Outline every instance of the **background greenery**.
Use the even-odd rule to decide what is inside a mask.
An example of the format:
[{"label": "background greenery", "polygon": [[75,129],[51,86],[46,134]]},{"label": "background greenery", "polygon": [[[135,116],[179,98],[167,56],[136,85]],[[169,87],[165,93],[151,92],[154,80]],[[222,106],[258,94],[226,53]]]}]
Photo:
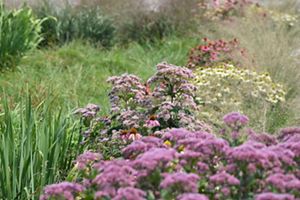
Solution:
[{"label": "background greenery", "polygon": [[[15,199],[36,199],[42,185],[58,181],[63,178],[77,152],[80,139],[77,119],[71,114],[76,108],[84,106],[88,103],[100,104],[102,113],[109,113],[108,97],[109,85],[105,82],[108,77],[125,73],[132,73],[141,77],[145,80],[153,74],[156,64],[165,61],[177,65],[184,66],[187,62],[190,49],[200,44],[203,38],[232,40],[237,37],[242,48],[247,49],[247,59],[240,59],[242,67],[261,72],[268,72],[274,81],[283,84],[288,93],[284,105],[274,107],[267,111],[262,122],[273,134],[280,128],[290,125],[300,125],[300,57],[300,26],[299,19],[291,26],[284,21],[276,23],[268,18],[263,18],[258,14],[246,13],[244,17],[234,18],[229,21],[208,21],[203,18],[197,0],[166,0],[159,11],[145,6],[141,0],[129,0],[125,2],[120,0],[95,0],[82,2],[74,7],[66,3],[57,8],[46,0],[32,6],[32,10],[24,7],[24,17],[15,22],[31,31],[33,26],[37,29],[27,35],[33,36],[32,40],[21,37],[24,29],[11,29],[12,36],[3,31],[10,29],[1,22],[0,52],[2,56],[4,51],[12,51],[7,63],[1,60],[0,64],[6,67],[0,74],[0,111],[0,171],[4,173],[0,178],[0,198]],[[266,8],[274,11],[299,16],[299,5],[294,1],[284,1],[279,4],[272,3]],[[12,37],[22,50],[6,48],[5,41],[11,40]],[[261,111],[251,107],[255,104],[249,104],[247,116],[259,116]],[[1,7],[0,20],[4,18],[4,7]],[[5,12],[16,12],[5,8]],[[43,39],[39,44],[40,36],[39,31]],[[260,123],[255,127],[261,127]],[[38,48],[33,48],[38,44]]]}]

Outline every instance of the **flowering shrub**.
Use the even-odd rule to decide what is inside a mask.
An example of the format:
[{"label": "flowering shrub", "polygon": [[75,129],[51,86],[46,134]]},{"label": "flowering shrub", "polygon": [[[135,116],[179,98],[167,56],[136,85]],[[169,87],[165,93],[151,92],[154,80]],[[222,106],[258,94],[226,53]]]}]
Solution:
[{"label": "flowering shrub", "polygon": [[205,8],[206,12],[204,13],[204,17],[211,20],[226,20],[233,16],[237,16],[239,17],[244,15],[246,9],[250,6],[255,4],[257,3],[253,0],[210,0],[208,1],[204,1],[204,2],[200,4],[200,6]]},{"label": "flowering shrub", "polygon": [[261,74],[251,70],[234,67],[233,65],[221,65],[208,68],[200,68],[195,71],[195,84],[198,88],[197,93],[197,97],[201,99],[202,103],[202,110],[201,114],[205,115],[209,113],[209,117],[211,121],[216,122],[220,119],[223,114],[233,110],[242,110],[247,113],[248,109],[253,109],[253,107],[247,108],[248,105],[253,105],[260,109],[269,107],[277,104],[285,100],[285,92],[282,85],[273,82],[268,74]]},{"label": "flowering shrub", "polygon": [[187,66],[189,68],[195,68],[201,66],[209,66],[222,62],[228,63],[229,62],[233,62],[236,54],[239,53],[242,55],[245,55],[245,50],[241,49],[239,46],[238,40],[234,39],[230,41],[218,40],[213,41],[206,38],[202,40],[206,43],[193,48],[192,48],[189,54],[189,58]]},{"label": "flowering shrub", "polygon": [[299,169],[300,161],[300,128],[293,128],[283,129],[278,137],[254,133],[253,131],[243,132],[242,128],[247,124],[249,118],[238,113],[230,113],[224,117],[224,121],[232,131],[238,132],[238,137],[244,137],[241,143],[237,144],[207,132],[201,131],[191,132],[184,129],[164,130],[160,137],[147,136],[135,141],[123,149],[123,158],[111,160],[100,160],[102,155],[88,152],[79,157],[77,161],[78,171],[82,173],[72,182],[64,182],[48,186],[44,190],[41,200],[61,197],[65,199],[120,199],[124,200],[153,199],[203,200],[214,199],[255,199],[260,200],[295,199],[300,198],[299,188],[300,182],[300,173]]},{"label": "flowering shrub", "polygon": [[119,76],[114,76],[108,79],[108,82],[112,84],[112,88],[109,95],[111,106],[111,115],[106,117],[98,117],[97,114],[99,107],[91,104],[84,108],[78,109],[75,113],[81,114],[86,129],[83,130],[84,137],[93,142],[104,142],[121,139],[126,142],[139,139],[143,135],[148,135],[158,131],[170,128],[175,128],[184,127],[190,130],[208,130],[211,128],[197,119],[196,116],[199,111],[195,97],[196,88],[191,82],[193,75],[192,71],[186,68],[165,63],[157,64],[157,72],[144,84],[141,79],[133,75],[126,74]]}]

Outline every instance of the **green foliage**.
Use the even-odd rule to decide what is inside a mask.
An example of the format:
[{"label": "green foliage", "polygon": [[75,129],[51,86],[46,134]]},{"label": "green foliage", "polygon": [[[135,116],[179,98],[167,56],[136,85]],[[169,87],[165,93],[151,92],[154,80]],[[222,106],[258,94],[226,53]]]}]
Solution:
[{"label": "green foliage", "polygon": [[77,8],[67,4],[63,8],[59,9],[54,8],[49,2],[45,1],[42,5],[36,9],[36,15],[41,18],[46,16],[47,17],[51,17],[42,24],[42,32],[45,38],[42,44],[45,45],[49,45],[54,44],[58,42],[62,44],[66,42],[69,42],[75,39],[83,39],[89,41],[97,46],[110,47],[113,43],[114,38],[115,34],[115,28],[112,19],[105,16],[102,11],[98,6],[94,7],[83,7]]},{"label": "green foliage", "polygon": [[186,53],[190,46],[197,44],[197,40],[193,38],[180,39],[176,38],[170,38],[160,45],[144,47],[135,43],[129,45],[128,48],[121,48],[115,47],[108,51],[104,51],[81,42],[73,42],[60,47],[34,51],[22,60],[19,71],[12,72],[7,72],[0,76],[0,97],[4,89],[10,98],[12,105],[16,104],[25,93],[27,86],[32,94],[33,105],[37,106],[46,98],[54,99],[52,104],[56,106],[64,105],[70,108],[80,107],[92,102],[103,106],[102,110],[107,113],[109,105],[107,95],[110,86],[106,82],[107,78],[113,75],[120,75],[124,73],[133,73],[138,75],[144,80],[152,75],[155,70],[154,66],[163,60],[168,62],[177,63],[184,66],[186,59]]},{"label": "green foliage", "polygon": [[68,171],[72,165],[72,161],[80,151],[79,136],[74,134],[76,130],[76,124],[71,119],[62,116],[62,112],[51,112],[48,102],[36,109],[32,109],[30,98],[23,104],[22,102],[15,110],[8,109],[8,102],[4,99],[4,111],[0,113],[0,169],[1,173],[0,180],[0,199],[37,199],[44,185],[55,182],[66,176]]},{"label": "green foliage", "polygon": [[22,56],[29,50],[37,46],[42,39],[40,34],[41,28],[41,24],[44,19],[35,19],[30,8],[24,7],[18,10],[14,10],[10,11],[6,10],[4,6],[0,1],[0,55],[0,69],[14,67],[19,61]]},{"label": "green foliage", "polygon": [[154,43],[152,42],[160,41],[166,37],[171,35],[175,33],[175,28],[169,19],[165,16],[159,13],[151,12],[140,12],[142,13],[137,13],[119,27],[119,39],[123,43],[127,43],[133,41],[143,44],[147,42]]}]

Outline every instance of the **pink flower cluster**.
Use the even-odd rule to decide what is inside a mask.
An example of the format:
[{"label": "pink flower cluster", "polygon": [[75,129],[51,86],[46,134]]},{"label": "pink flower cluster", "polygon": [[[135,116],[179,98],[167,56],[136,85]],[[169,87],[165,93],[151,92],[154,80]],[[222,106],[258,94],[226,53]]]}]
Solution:
[{"label": "pink flower cluster", "polygon": [[[300,139],[300,128],[289,128],[282,130],[278,137],[267,137],[263,133],[261,139],[258,133],[250,131],[243,143],[236,145],[211,133],[203,131],[196,131],[192,132],[185,129],[173,129],[165,130],[156,136],[146,136],[131,143],[122,150],[123,157],[112,160],[99,160],[100,155],[88,152],[80,156],[77,161],[79,171],[86,170],[88,174],[84,173],[76,179],[76,183],[60,183],[48,186],[44,190],[41,200],[62,197],[68,200],[77,198],[106,199],[122,199],[126,200],[145,199],[165,199],[192,200],[225,199],[288,200],[295,200],[300,198]],[[247,121],[244,115],[234,113],[223,118],[228,123],[243,123]],[[85,165],[89,170],[82,169]]]},{"label": "pink flower cluster", "polygon": [[96,105],[90,104],[85,108],[79,109],[75,112],[81,114],[84,122],[88,121],[82,134],[89,140],[95,142],[102,142],[110,138],[118,138],[126,142],[128,142],[140,139],[142,135],[148,135],[154,132],[170,128],[175,128],[184,127],[193,130],[208,130],[210,127],[196,118],[198,107],[195,98],[196,87],[190,82],[193,77],[192,71],[186,68],[165,63],[161,63],[157,65],[157,72],[144,83],[137,76],[126,74],[119,76],[114,76],[108,79],[108,82],[112,84],[112,88],[109,95],[111,106],[111,115],[104,117],[96,117],[99,110]]},{"label": "pink flower cluster", "polygon": [[232,62],[233,60],[233,53],[239,52],[243,55],[246,51],[239,48],[239,43],[237,39],[229,40],[231,41],[219,40],[209,40],[208,38],[204,38],[203,40],[205,44],[197,46],[197,47],[191,49],[189,54],[189,58],[187,66],[190,68],[193,68],[201,66],[207,66],[215,64],[213,63],[224,62]]},{"label": "pink flower cluster", "polygon": [[221,20],[227,20],[234,16],[239,17],[243,16],[245,9],[251,5],[256,4],[257,6],[259,5],[257,0],[207,0],[209,1],[202,4],[201,3],[201,7],[205,9],[209,13],[207,17],[208,17],[214,20],[216,19]]}]

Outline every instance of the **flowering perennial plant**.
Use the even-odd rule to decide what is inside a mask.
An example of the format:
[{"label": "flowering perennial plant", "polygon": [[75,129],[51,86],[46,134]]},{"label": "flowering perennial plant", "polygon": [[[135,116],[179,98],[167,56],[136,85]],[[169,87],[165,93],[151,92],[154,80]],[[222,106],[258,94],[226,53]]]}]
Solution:
[{"label": "flowering perennial plant", "polygon": [[237,39],[234,39],[229,41],[221,40],[223,39],[217,40],[209,40],[207,37],[202,40],[206,43],[204,44],[199,45],[196,47],[191,49],[189,54],[189,58],[188,62],[187,67],[193,69],[197,67],[210,66],[217,63],[224,62],[232,62],[233,58],[236,53],[240,53],[241,55],[245,55],[245,50],[244,50],[239,47],[239,43]]},{"label": "flowering perennial plant", "polygon": [[155,75],[151,77],[146,83],[142,83],[141,79],[133,75],[126,74],[109,78],[108,82],[112,84],[112,89],[109,94],[111,106],[111,115],[107,117],[96,117],[99,110],[98,106],[90,104],[85,108],[78,109],[75,113],[80,114],[88,128],[84,133],[88,137],[92,135],[113,135],[113,137],[120,137],[125,140],[135,140],[140,138],[142,134],[145,135],[168,128],[174,128],[185,127],[191,130],[210,129],[203,123],[195,118],[198,108],[195,96],[196,87],[191,82],[193,75],[192,71],[186,68],[165,63],[157,64],[157,71]]},{"label": "flowering perennial plant", "polygon": [[[261,135],[252,131],[238,134],[238,138],[245,133],[244,140],[238,144],[204,131],[196,131],[192,132],[185,129],[173,129],[165,130],[158,136],[146,136],[131,143],[122,150],[123,157],[118,159],[105,160],[98,154],[87,152],[77,158],[77,171],[85,171],[76,177],[73,182],[65,182],[47,186],[41,198],[42,200],[60,198],[70,200],[75,198],[82,199],[110,199],[117,200],[162,199],[171,200],[175,199],[182,200],[234,199],[279,200],[300,199],[300,173],[299,169],[300,163],[300,128],[289,128],[282,130],[278,137],[273,136],[271,140],[265,134]],[[223,118],[230,129],[240,132],[242,127],[248,123],[248,117],[238,113],[230,113]],[[83,165],[84,161],[89,163]]]},{"label": "flowering perennial plant", "polygon": [[[237,110],[248,113],[249,105],[254,105],[258,109],[264,110],[265,109],[285,101],[285,97],[286,93],[282,85],[272,81],[271,77],[267,74],[258,73],[254,71],[247,69],[238,68],[232,65],[227,64],[212,67],[195,69],[195,78],[194,80],[197,87],[197,96],[203,104],[200,107],[202,116],[210,119],[217,124],[222,115],[233,110]],[[257,116],[249,116],[251,117],[259,119]],[[249,107],[253,110],[253,106]],[[259,117],[262,117],[261,112]]]},{"label": "flowering perennial plant", "polygon": [[256,4],[257,6],[257,1],[253,0],[208,0],[200,4],[200,7],[205,9],[204,17],[211,20],[227,20],[234,16],[238,17],[243,16],[247,8],[251,6]]}]

